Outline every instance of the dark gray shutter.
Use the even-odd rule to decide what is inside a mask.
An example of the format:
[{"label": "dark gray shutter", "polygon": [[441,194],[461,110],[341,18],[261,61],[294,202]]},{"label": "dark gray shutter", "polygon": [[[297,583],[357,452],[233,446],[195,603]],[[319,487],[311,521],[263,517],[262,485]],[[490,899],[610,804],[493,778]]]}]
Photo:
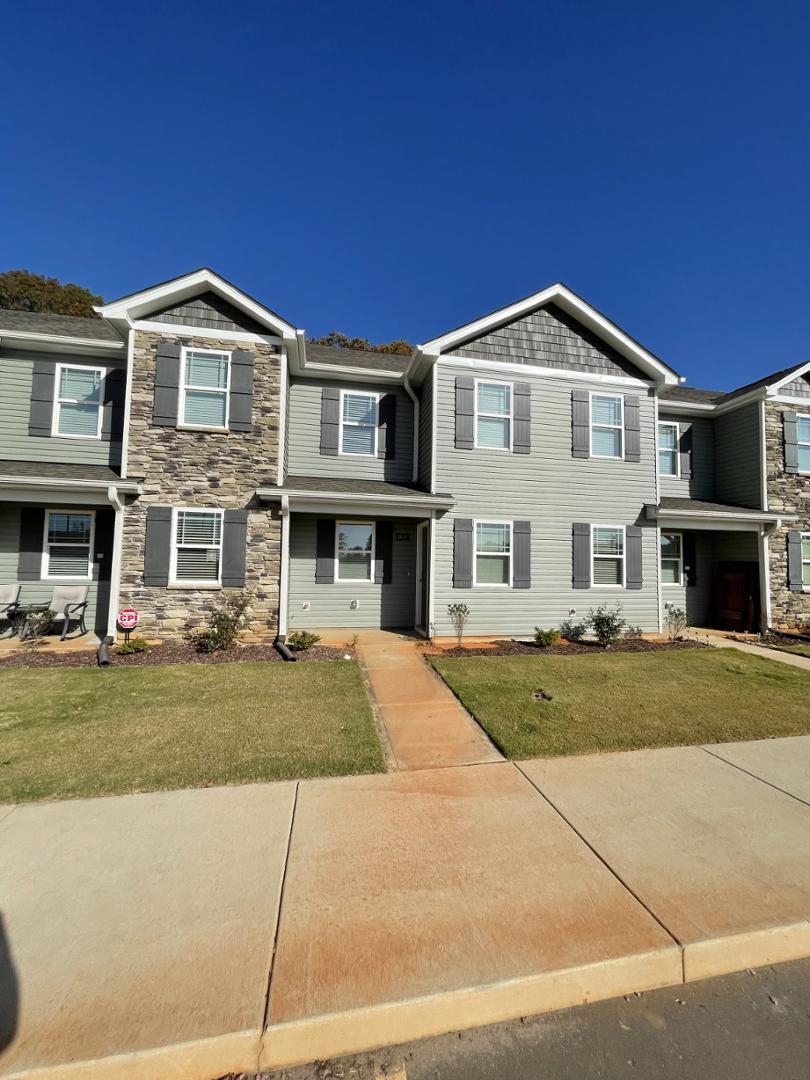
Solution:
[{"label": "dark gray shutter", "polygon": [[626,563],[625,586],[628,590],[640,590],[643,584],[642,569],[642,538],[643,532],[640,526],[627,526],[625,540],[626,546],[625,559]]},{"label": "dark gray shutter", "polygon": [[50,437],[52,430],[53,411],[55,387],[55,364],[40,360],[33,360],[32,383],[28,431],[29,436],[44,437]]},{"label": "dark gray shutter", "polygon": [[222,559],[222,570],[221,574],[223,587],[239,588],[245,586],[245,571],[247,536],[248,510],[243,509],[229,509],[224,511],[223,522]]},{"label": "dark gray shutter", "polygon": [[572,393],[572,456],[576,458],[590,458],[590,399],[588,391],[574,389]]},{"label": "dark gray shutter", "polygon": [[101,437],[104,441],[120,441],[123,433],[125,386],[125,372],[121,369],[109,369],[106,374],[104,381]]},{"label": "dark gray shutter", "polygon": [[682,534],[683,556],[684,574],[687,587],[696,587],[698,582],[697,567],[697,551],[696,538],[694,533],[688,532]]},{"label": "dark gray shutter", "polygon": [[321,395],[321,418],[320,455],[337,456],[339,451],[340,409],[340,389],[329,387],[323,387]]},{"label": "dark gray shutter", "polygon": [[157,344],[155,368],[155,384],[152,423],[158,426],[178,426],[178,404],[181,346],[174,342],[162,341]]},{"label": "dark gray shutter", "polygon": [[797,412],[786,410],[783,414],[783,428],[785,467],[787,473],[799,473],[798,449]]},{"label": "dark gray shutter", "polygon": [[17,578],[19,582],[30,581],[39,581],[41,577],[42,551],[44,536],[45,512],[44,508],[36,507],[23,507],[20,511],[20,527]]},{"label": "dark gray shutter", "polygon": [[237,349],[231,354],[230,395],[228,425],[230,430],[237,432],[250,432],[252,427],[252,410],[254,363],[254,354],[249,350]]},{"label": "dark gray shutter", "polygon": [[572,527],[573,553],[573,589],[588,589],[591,585],[591,525],[586,523],[574,523]]},{"label": "dark gray shutter", "polygon": [[802,532],[790,530],[787,537],[788,557],[788,583],[790,591],[799,592],[803,591],[802,552]]},{"label": "dark gray shutter", "polygon": [[473,519],[457,519],[454,522],[453,588],[471,588],[473,583]]},{"label": "dark gray shutter", "polygon": [[115,514],[111,507],[99,507],[96,512],[94,538],[93,567],[93,578],[98,582],[97,588],[94,623],[94,630],[101,638],[108,632],[114,632],[115,627],[108,625],[114,534],[114,524]]},{"label": "dark gray shutter", "polygon": [[316,583],[329,584],[334,583],[335,561],[335,536],[336,524],[334,519],[318,519],[316,530],[316,570],[315,579]]},{"label": "dark gray shutter", "polygon": [[531,385],[524,383],[516,383],[513,390],[514,394],[514,417],[513,452],[517,454],[529,454],[531,449]]},{"label": "dark gray shutter", "polygon": [[631,462],[641,462],[640,424],[640,401],[637,395],[624,395],[624,425],[625,447],[625,460]]},{"label": "dark gray shutter", "polygon": [[512,584],[514,589],[529,589],[531,585],[531,523],[527,521],[514,521],[513,526],[513,579]]},{"label": "dark gray shutter", "polygon": [[171,524],[172,512],[171,507],[159,506],[150,506],[147,511],[144,563],[144,585],[148,587],[167,587],[169,579],[171,536]]},{"label": "dark gray shutter", "polygon": [[688,480],[692,478],[693,431],[691,425],[680,431],[678,442],[679,451],[680,473],[681,478]]},{"label": "dark gray shutter", "polygon": [[475,434],[474,428],[475,400],[475,386],[474,379],[470,377],[458,376],[455,380],[455,447],[461,449],[473,449]]},{"label": "dark gray shutter", "polygon": [[374,579],[376,584],[390,584],[392,580],[393,528],[392,522],[388,520],[377,521],[375,532],[375,558]]},{"label": "dark gray shutter", "polygon": [[378,445],[377,454],[379,458],[391,459],[395,458],[396,450],[396,411],[397,399],[394,393],[383,394],[378,403]]}]

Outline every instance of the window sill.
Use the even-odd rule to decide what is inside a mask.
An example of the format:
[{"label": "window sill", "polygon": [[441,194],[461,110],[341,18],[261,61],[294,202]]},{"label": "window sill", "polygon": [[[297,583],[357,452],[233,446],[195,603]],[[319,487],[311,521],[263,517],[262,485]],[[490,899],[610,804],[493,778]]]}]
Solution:
[{"label": "window sill", "polygon": [[175,430],[202,433],[211,433],[230,434],[229,427],[207,426],[200,426],[184,424],[177,424]]},{"label": "window sill", "polygon": [[197,583],[190,581],[184,581],[180,582],[172,581],[167,585],[167,589],[174,590],[199,591],[222,591],[223,587],[221,584],[208,582],[204,583]]}]

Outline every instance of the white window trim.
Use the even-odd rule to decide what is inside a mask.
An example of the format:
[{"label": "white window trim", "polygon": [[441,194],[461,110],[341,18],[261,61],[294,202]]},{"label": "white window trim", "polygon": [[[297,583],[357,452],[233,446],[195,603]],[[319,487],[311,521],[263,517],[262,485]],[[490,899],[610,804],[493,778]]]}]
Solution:
[{"label": "white window trim", "polygon": [[[504,453],[513,453],[514,411],[514,385],[511,381],[483,378],[475,378],[474,383],[474,449]],[[478,422],[479,416],[500,419],[507,419],[509,435],[508,446],[502,447],[481,446],[478,441]],[[509,411],[506,415],[480,411],[478,407],[478,388],[480,384],[491,386],[505,386],[509,388],[510,392],[509,398],[510,402]]]},{"label": "white window trim", "polygon": [[[92,581],[95,556],[95,534],[96,514],[95,510],[89,510],[70,508],[64,509],[47,509],[45,515],[41,563],[41,580],[63,583],[82,582]],[[89,516],[91,520],[89,541],[88,566],[88,571],[86,575],[55,575],[50,573],[50,547],[65,547],[84,546],[83,544],[64,542],[58,542],[52,545],[48,541],[50,515],[62,513]]]},{"label": "white window trim", "polygon": [[[590,547],[591,588],[609,590],[622,590],[626,588],[626,526],[608,523],[591,524]],[[622,536],[622,555],[598,556],[594,554],[595,540],[595,529],[611,529],[620,531]],[[594,581],[594,564],[596,559],[605,560],[609,559],[614,560],[619,559],[621,563],[622,580],[620,584],[599,584]]]},{"label": "white window trim", "polygon": [[802,583],[803,591],[810,592],[810,584],[804,584],[804,569],[805,565],[810,565],[810,560],[803,558],[803,543],[810,540],[810,532],[802,532],[800,535],[800,560]]},{"label": "white window trim", "polygon": [[[170,548],[169,587],[176,588],[214,588],[221,587],[222,581],[222,570],[224,550],[224,509],[200,506],[178,506],[172,508]],[[218,515],[221,519],[220,532],[218,575],[216,580],[211,579],[199,580],[177,578],[177,528],[179,512],[194,512]],[[194,544],[183,544],[182,547],[212,547],[216,545]]]},{"label": "white window trim", "polygon": [[[802,420],[806,420],[810,423],[810,414],[797,413],[797,457],[798,455],[798,451],[802,446],[806,446],[810,447],[810,441],[798,439],[799,422]],[[799,475],[810,475],[810,470],[803,469],[799,469]]]},{"label": "white window trim", "polygon": [[[625,420],[624,407],[624,394],[596,391],[589,391],[589,422],[590,444],[590,456],[594,458],[613,461],[624,460],[625,454],[625,441],[624,424]],[[593,398],[612,398],[620,401],[620,420],[618,424],[594,424],[593,417]],[[601,429],[618,430],[620,434],[620,443],[621,451],[619,455],[605,455],[595,453],[593,447],[593,438],[594,426]]]},{"label": "white window trim", "polygon": [[[372,520],[343,519],[335,521],[334,545],[335,551],[334,564],[334,583],[359,585],[374,583],[375,575],[376,540],[376,522]],[[339,530],[342,525],[358,525],[371,527],[371,547],[369,565],[369,577],[364,579],[352,578],[340,578],[339,548]],[[348,455],[352,456],[362,456],[360,455]]]},{"label": "white window trim", "polygon": [[[473,519],[473,587],[482,588],[511,589],[513,585],[514,559],[513,540],[513,522],[491,518]],[[508,554],[509,564],[509,579],[507,583],[485,582],[479,582],[477,576],[477,559],[479,555],[477,544],[477,528],[479,524],[484,525],[504,525],[509,527],[509,550]],[[495,556],[502,558],[507,553],[481,552],[482,557]]]},{"label": "white window trim", "polygon": [[[670,480],[679,479],[681,477],[679,444],[680,440],[680,426],[678,422],[666,420],[657,420],[656,437],[658,460],[658,465],[661,478]],[[675,444],[671,451],[674,453],[675,467],[674,473],[666,473],[660,470],[661,455],[662,451],[668,453],[671,449],[660,446],[660,428],[665,426],[672,427],[675,431]]]},{"label": "white window trim", "polygon": [[[338,449],[339,455],[354,459],[361,458],[376,458],[378,453],[379,425],[379,404],[381,393],[364,390],[341,389],[339,403],[339,417],[340,421],[339,432],[339,445]],[[373,425],[356,421],[346,421],[344,425],[344,399],[346,395],[359,396],[365,396],[374,399],[374,421],[373,426],[374,438],[373,451],[369,453],[351,453],[343,450],[343,436],[344,426],[352,427],[368,428]]]},{"label": "white window trim", "polygon": [[[684,578],[684,556],[683,533],[679,530],[672,530],[662,529],[660,534],[662,541],[664,536],[679,536],[678,577],[677,581],[673,582],[664,581],[662,576],[661,578],[662,588],[684,587],[685,583]],[[659,573],[662,573],[662,566],[664,559],[661,542],[659,542]],[[673,557],[667,556],[666,561],[676,561]]]},{"label": "white window trim", "polygon": [[[229,429],[231,374],[232,370],[232,351],[219,349],[201,348],[193,346],[182,346],[180,356],[178,409],[177,428],[186,430],[227,432]],[[185,379],[186,365],[186,357],[189,352],[198,353],[206,355],[225,356],[227,360],[227,378],[225,388],[213,388],[209,386],[198,386],[194,384],[187,384]],[[186,390],[225,394],[225,425],[203,425],[190,423],[185,420]]]},{"label": "white window trim", "polygon": [[[102,434],[105,384],[107,369],[101,366],[59,362],[55,367],[54,398],[53,404],[51,436],[57,438],[88,440],[99,440]],[[74,400],[61,398],[60,393],[62,371],[71,369],[97,372],[100,376],[100,399],[98,405],[97,430],[95,435],[72,434],[62,433],[58,430],[62,404],[80,403]]]}]

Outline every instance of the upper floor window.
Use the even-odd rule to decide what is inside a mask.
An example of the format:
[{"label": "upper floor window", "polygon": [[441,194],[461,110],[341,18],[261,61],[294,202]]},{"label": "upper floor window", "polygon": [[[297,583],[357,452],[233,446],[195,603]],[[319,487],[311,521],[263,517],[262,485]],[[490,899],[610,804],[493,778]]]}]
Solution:
[{"label": "upper floor window", "polygon": [[475,534],[474,585],[489,585],[510,586],[512,581],[511,561],[512,555],[512,526],[510,522],[475,522]]},{"label": "upper floor window", "polygon": [[336,526],[336,581],[371,581],[374,562],[374,549],[375,531],[373,523],[363,522],[347,522],[337,521]]},{"label": "upper floor window", "polygon": [[803,533],[801,537],[802,582],[803,586],[810,586],[810,533]]},{"label": "upper floor window", "polygon": [[476,380],[475,446],[479,448],[510,450],[512,437],[512,385],[507,383]]},{"label": "upper floor window", "polygon": [[659,472],[661,476],[679,477],[679,452],[678,448],[679,430],[677,422],[663,421],[658,423],[658,448]]},{"label": "upper floor window", "polygon": [[591,577],[593,586],[614,587],[623,587],[625,583],[625,535],[623,526],[592,526],[592,565]]},{"label": "upper floor window", "polygon": [[810,415],[798,415],[797,420],[798,464],[799,471],[803,473],[810,473]]},{"label": "upper floor window", "polygon": [[660,553],[661,577],[662,583],[668,585],[681,585],[683,581],[682,533],[662,533]]},{"label": "upper floor window", "polygon": [[90,580],[92,576],[92,551],[94,528],[94,513],[77,513],[48,510],[45,516],[45,535],[43,548],[42,579],[75,579]]},{"label": "upper floor window", "polygon": [[223,510],[175,509],[174,514],[173,540],[170,561],[170,579],[172,583],[216,585],[221,583]]},{"label": "upper floor window", "polygon": [[192,427],[227,429],[230,382],[230,353],[226,352],[192,348],[183,348],[181,359],[181,378],[179,412],[180,424]]},{"label": "upper floor window", "polygon": [[378,409],[379,395],[375,393],[367,393],[351,391],[341,391],[340,453],[347,454],[369,456],[377,456]]},{"label": "upper floor window", "polygon": [[624,404],[622,395],[592,393],[590,401],[591,409],[591,457],[623,458],[623,450]]},{"label": "upper floor window", "polygon": [[101,368],[58,364],[56,370],[56,393],[54,407],[53,436],[97,439],[101,437],[102,419],[102,389],[105,371]]}]

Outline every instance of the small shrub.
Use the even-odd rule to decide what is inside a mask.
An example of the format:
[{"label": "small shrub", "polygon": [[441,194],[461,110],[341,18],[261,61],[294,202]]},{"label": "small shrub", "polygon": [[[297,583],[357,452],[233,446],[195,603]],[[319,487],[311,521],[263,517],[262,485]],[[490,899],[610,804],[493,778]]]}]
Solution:
[{"label": "small shrub", "polygon": [[580,641],[586,632],[588,627],[587,619],[575,624],[570,619],[563,621],[560,625],[560,633],[562,637],[569,641],[574,642]]},{"label": "small shrub", "polygon": [[673,603],[666,603],[664,606],[665,622],[667,629],[669,640],[672,641],[680,640],[689,624],[687,615],[684,609],[677,608]]},{"label": "small shrub", "polygon": [[40,644],[40,638],[51,631],[54,625],[54,614],[49,608],[39,612],[33,612],[29,614],[26,623],[26,637],[23,639],[22,644],[33,646]]},{"label": "small shrub", "polygon": [[448,605],[447,611],[456,633],[458,647],[461,648],[463,639],[464,629],[470,615],[470,611],[467,605],[463,603],[456,603]]},{"label": "small shrub", "polygon": [[639,626],[634,626],[628,625],[624,633],[624,640],[630,641],[641,640],[643,636],[643,629]]},{"label": "small shrub", "polygon": [[135,637],[125,640],[116,647],[116,652],[121,655],[130,655],[145,652],[148,648],[148,644],[146,640],[140,637]]},{"label": "small shrub", "polygon": [[234,646],[253,597],[253,590],[245,589],[239,594],[229,597],[221,609],[212,611],[205,626],[188,630],[184,638],[199,652],[206,653],[230,649]]},{"label": "small shrub", "polygon": [[561,635],[559,630],[555,629],[542,629],[539,627],[535,627],[535,643],[542,647],[550,647],[555,645],[559,642]]},{"label": "small shrub", "polygon": [[627,625],[622,613],[621,605],[617,604],[614,610],[604,603],[597,608],[590,610],[588,617],[588,624],[592,629],[598,643],[607,648],[619,641],[623,634]]},{"label": "small shrub", "polygon": [[316,645],[321,639],[317,634],[307,631],[298,630],[290,634],[286,640],[286,645],[293,651],[304,651]]}]

